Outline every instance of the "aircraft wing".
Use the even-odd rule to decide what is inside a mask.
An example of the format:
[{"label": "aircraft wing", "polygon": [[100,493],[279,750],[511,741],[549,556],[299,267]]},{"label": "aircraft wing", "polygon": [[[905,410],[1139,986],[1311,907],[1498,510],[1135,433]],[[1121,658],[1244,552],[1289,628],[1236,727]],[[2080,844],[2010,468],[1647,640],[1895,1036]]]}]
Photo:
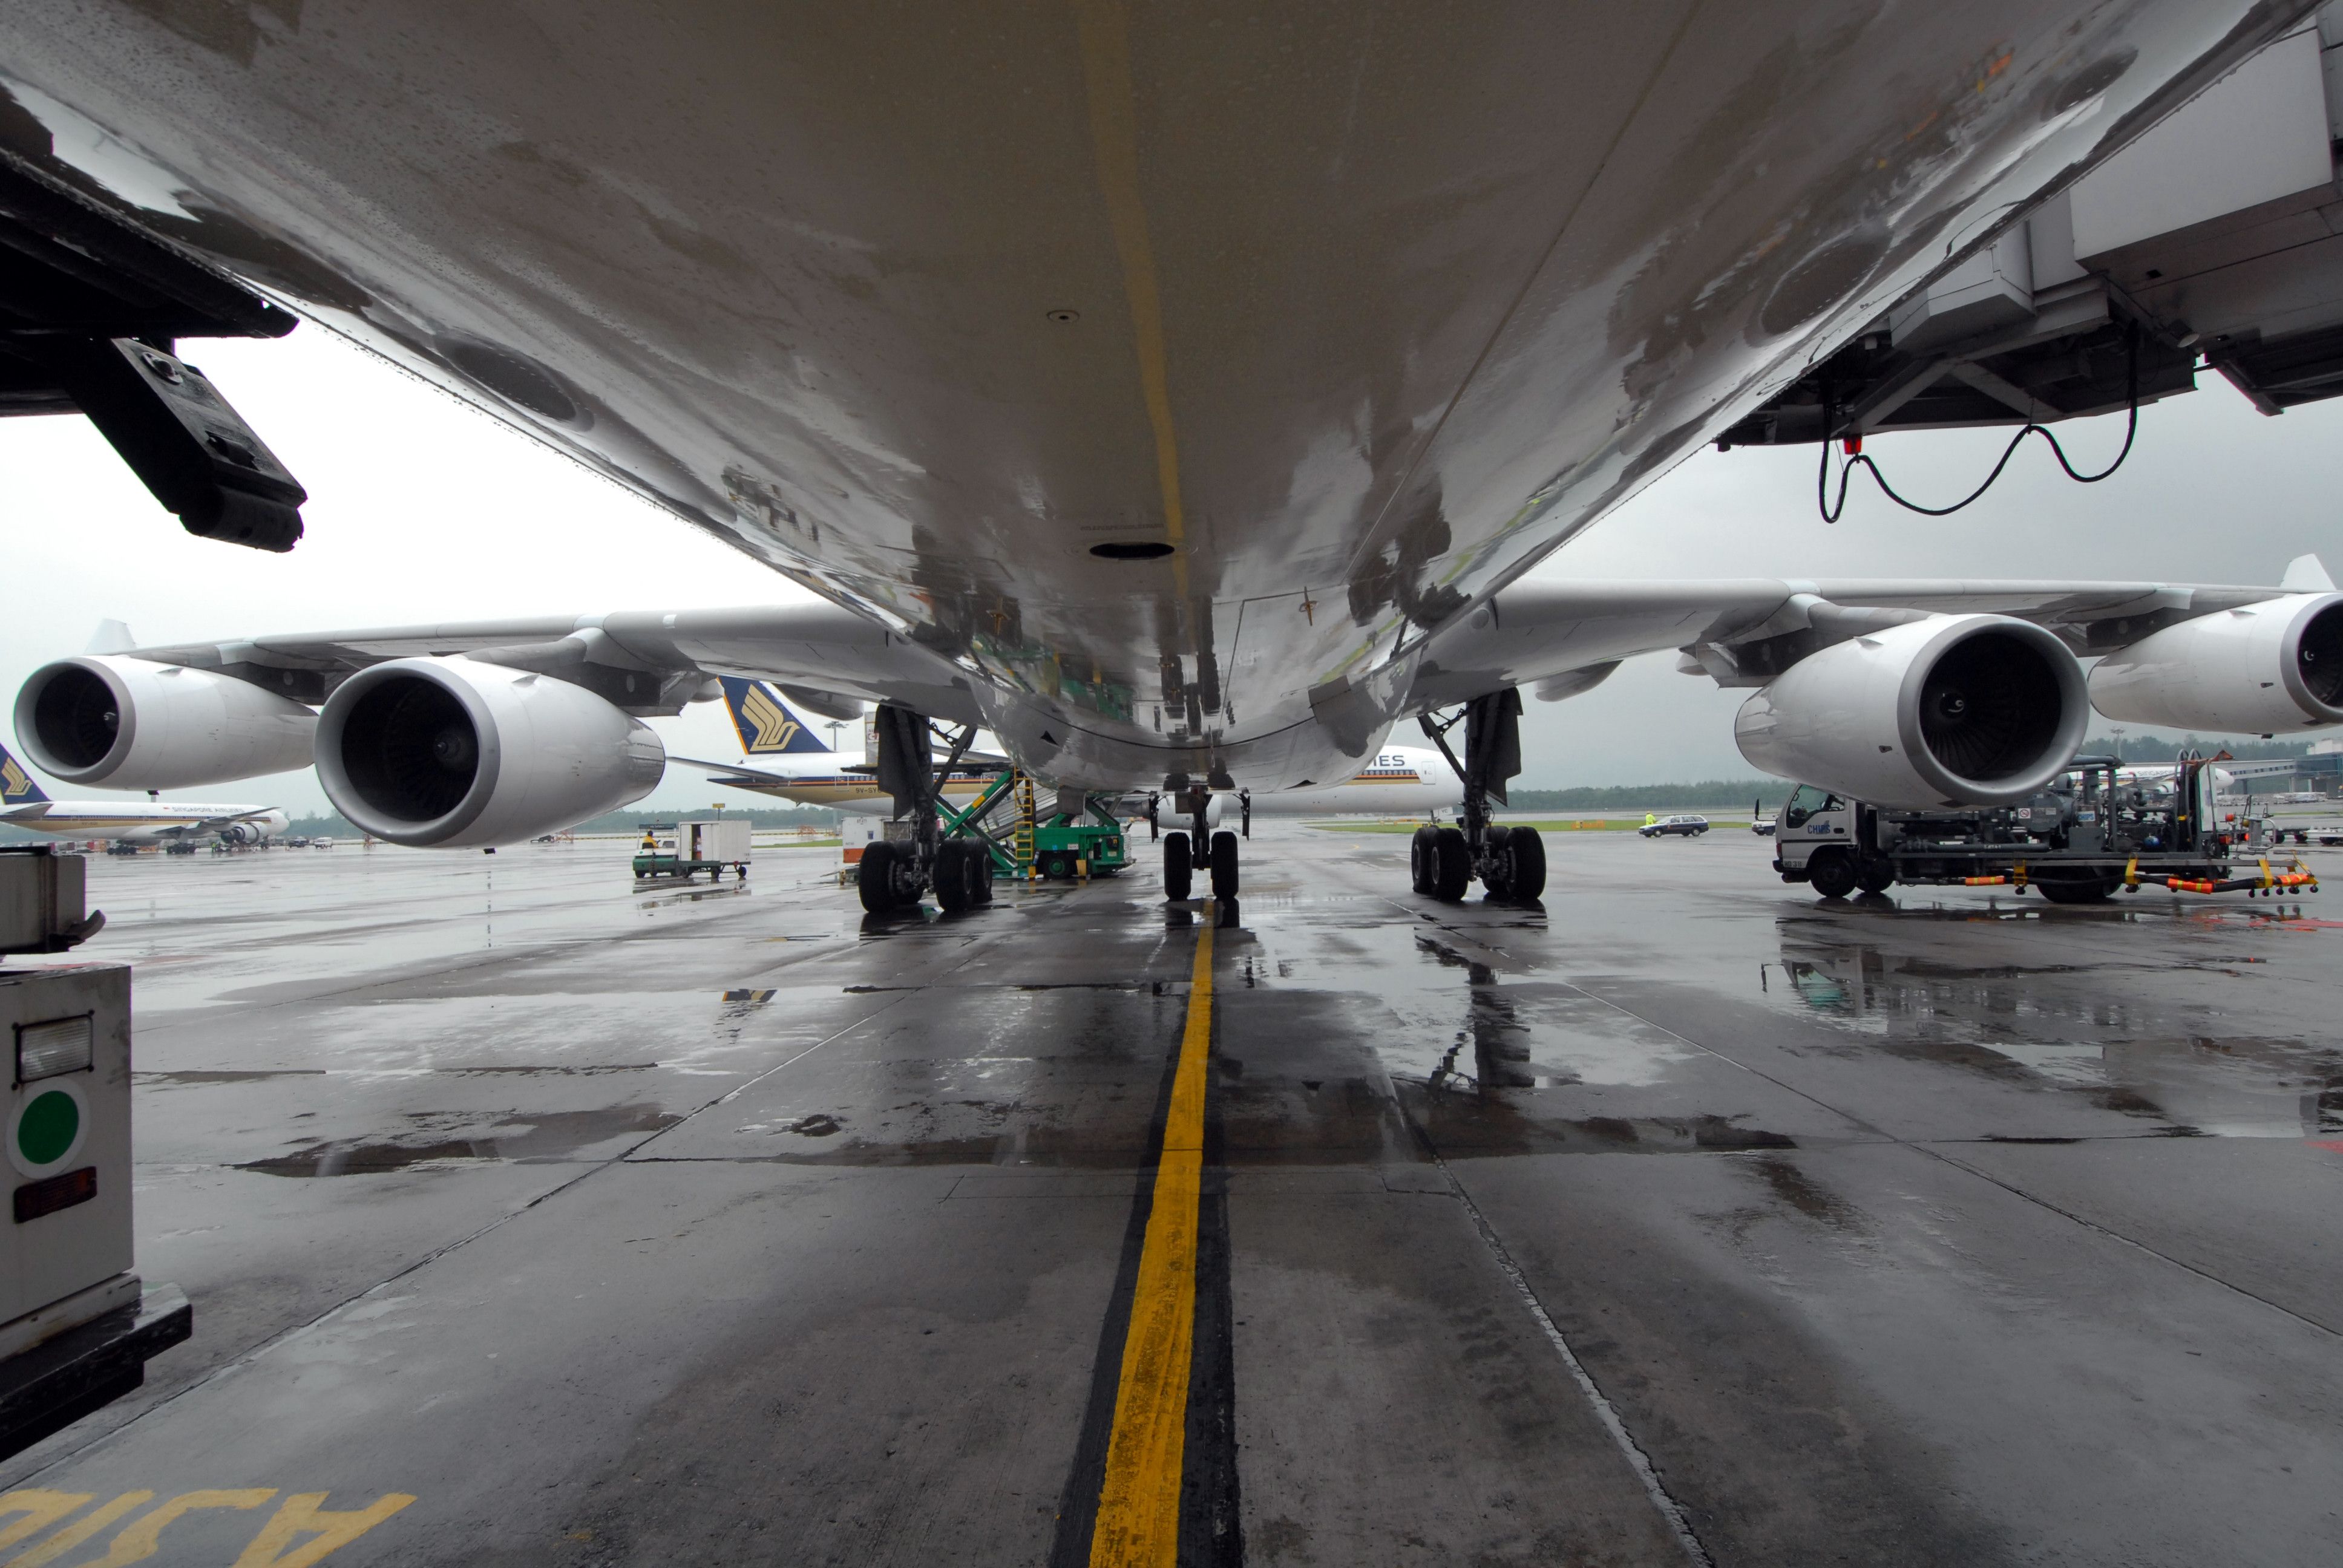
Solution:
[{"label": "aircraft wing", "polygon": [[678,712],[719,673],[810,685],[873,701],[895,701],[942,720],[981,721],[966,677],[955,665],[896,630],[851,610],[820,604],[502,619],[266,635],[241,639],[146,647],[127,650],[128,657],[233,674],[303,701],[320,702],[339,678],[372,665],[397,658],[459,654],[578,679],[637,715]]},{"label": "aircraft wing", "polygon": [[1429,641],[1410,688],[1409,710],[1445,706],[1518,684],[1554,700],[1592,689],[1625,658],[1677,648],[1687,673],[1708,673],[1723,686],[1762,685],[1785,663],[1831,641],[1926,613],[1993,613],[2042,624],[2085,655],[2106,651],[2172,624],[2295,592],[2326,591],[2333,586],[2315,558],[2304,558],[2290,567],[2281,586],[2017,579],[1740,579],[1515,584]]}]

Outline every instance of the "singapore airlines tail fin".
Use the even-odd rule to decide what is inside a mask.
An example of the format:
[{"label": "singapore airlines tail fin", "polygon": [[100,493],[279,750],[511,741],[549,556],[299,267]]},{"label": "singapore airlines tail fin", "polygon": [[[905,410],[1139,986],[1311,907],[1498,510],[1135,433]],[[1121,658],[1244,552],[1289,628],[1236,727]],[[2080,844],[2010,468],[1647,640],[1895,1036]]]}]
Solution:
[{"label": "singapore airlines tail fin", "polygon": [[50,803],[50,799],[33,778],[4,746],[0,746],[0,815],[14,808]]},{"label": "singapore airlines tail fin", "polygon": [[831,749],[782,702],[778,692],[769,683],[726,676],[720,678],[724,698],[745,756],[813,753],[830,753]]}]

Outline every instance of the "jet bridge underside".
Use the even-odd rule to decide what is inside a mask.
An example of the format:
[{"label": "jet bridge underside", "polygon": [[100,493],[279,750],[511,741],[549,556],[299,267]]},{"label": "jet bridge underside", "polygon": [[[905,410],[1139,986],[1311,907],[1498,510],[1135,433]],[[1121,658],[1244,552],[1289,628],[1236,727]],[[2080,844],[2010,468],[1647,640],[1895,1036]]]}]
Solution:
[{"label": "jet bridge underside", "polygon": [[1974,231],[1954,237],[1947,254],[1969,253],[1717,438],[1720,446],[1800,444],[1880,432],[2042,423],[2113,412],[2194,389],[2198,368],[2220,373],[2268,416],[2343,392],[2343,192],[2338,191],[2334,149],[2343,133],[2343,5],[2329,5],[2316,20],[2255,55],[2114,158],[1994,236]]}]

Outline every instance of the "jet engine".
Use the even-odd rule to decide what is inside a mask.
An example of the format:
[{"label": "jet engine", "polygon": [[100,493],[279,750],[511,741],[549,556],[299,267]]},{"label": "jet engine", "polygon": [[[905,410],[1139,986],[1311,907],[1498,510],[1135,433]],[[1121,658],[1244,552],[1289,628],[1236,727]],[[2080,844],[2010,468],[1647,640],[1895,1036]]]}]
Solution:
[{"label": "jet engine", "polygon": [[25,751],[37,766],[65,782],[125,789],[164,789],[216,783],[307,767],[317,717],[307,707],[246,681],[204,670],[117,655],[76,657],[43,665],[21,687],[15,704],[15,729]]},{"label": "jet engine", "polygon": [[2102,659],[2088,677],[2091,699],[2101,714],[2115,720],[2188,729],[2275,734],[2343,723],[2343,593],[2289,595],[2202,617],[2161,629]]},{"label": "jet engine", "polygon": [[639,799],[655,788],[665,770],[665,749],[650,729],[598,695],[554,678],[456,656],[405,658],[373,666],[349,678],[327,700],[317,719],[317,769],[326,793],[347,819],[370,835],[408,846],[454,848],[512,843],[564,828]]},{"label": "jet engine", "polygon": [[1758,769],[1876,804],[1906,809],[2021,803],[2059,775],[2083,739],[2090,711],[2086,680],[2075,657],[2055,635],[2029,623],[1995,615],[1936,616],[1885,628],[1824,648],[1795,664],[1745,703],[1735,719],[1735,739],[1745,758]]}]

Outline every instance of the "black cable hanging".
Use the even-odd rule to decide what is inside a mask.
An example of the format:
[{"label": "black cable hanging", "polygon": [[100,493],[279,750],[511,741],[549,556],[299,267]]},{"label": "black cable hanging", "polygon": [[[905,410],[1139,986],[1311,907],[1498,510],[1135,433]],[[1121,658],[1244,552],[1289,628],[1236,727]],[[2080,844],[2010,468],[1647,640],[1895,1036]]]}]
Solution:
[{"label": "black cable hanging", "polygon": [[2110,477],[2124,464],[2135,442],[2138,410],[2138,327],[2133,323],[2127,335],[2128,351],[2127,431],[2121,449],[2107,467],[2096,474],[2079,474],[2068,460],[2055,433],[2031,419],[2016,433],[1986,479],[1967,496],[1948,507],[1932,508],[1911,501],[1896,492],[1872,457],[1855,449],[1840,471],[1836,500],[1828,501],[1829,461],[1835,411],[1826,387],[1824,399],[1824,438],[1817,477],[1817,508],[1825,524],[1835,524],[1844,513],[1851,476],[1858,467],[1868,470],[1881,492],[1901,508],[1922,515],[1939,518],[1961,510],[1982,497],[1996,481],[2026,436],[2038,434],[2047,442],[2059,466],[2074,482],[2096,484]]}]

